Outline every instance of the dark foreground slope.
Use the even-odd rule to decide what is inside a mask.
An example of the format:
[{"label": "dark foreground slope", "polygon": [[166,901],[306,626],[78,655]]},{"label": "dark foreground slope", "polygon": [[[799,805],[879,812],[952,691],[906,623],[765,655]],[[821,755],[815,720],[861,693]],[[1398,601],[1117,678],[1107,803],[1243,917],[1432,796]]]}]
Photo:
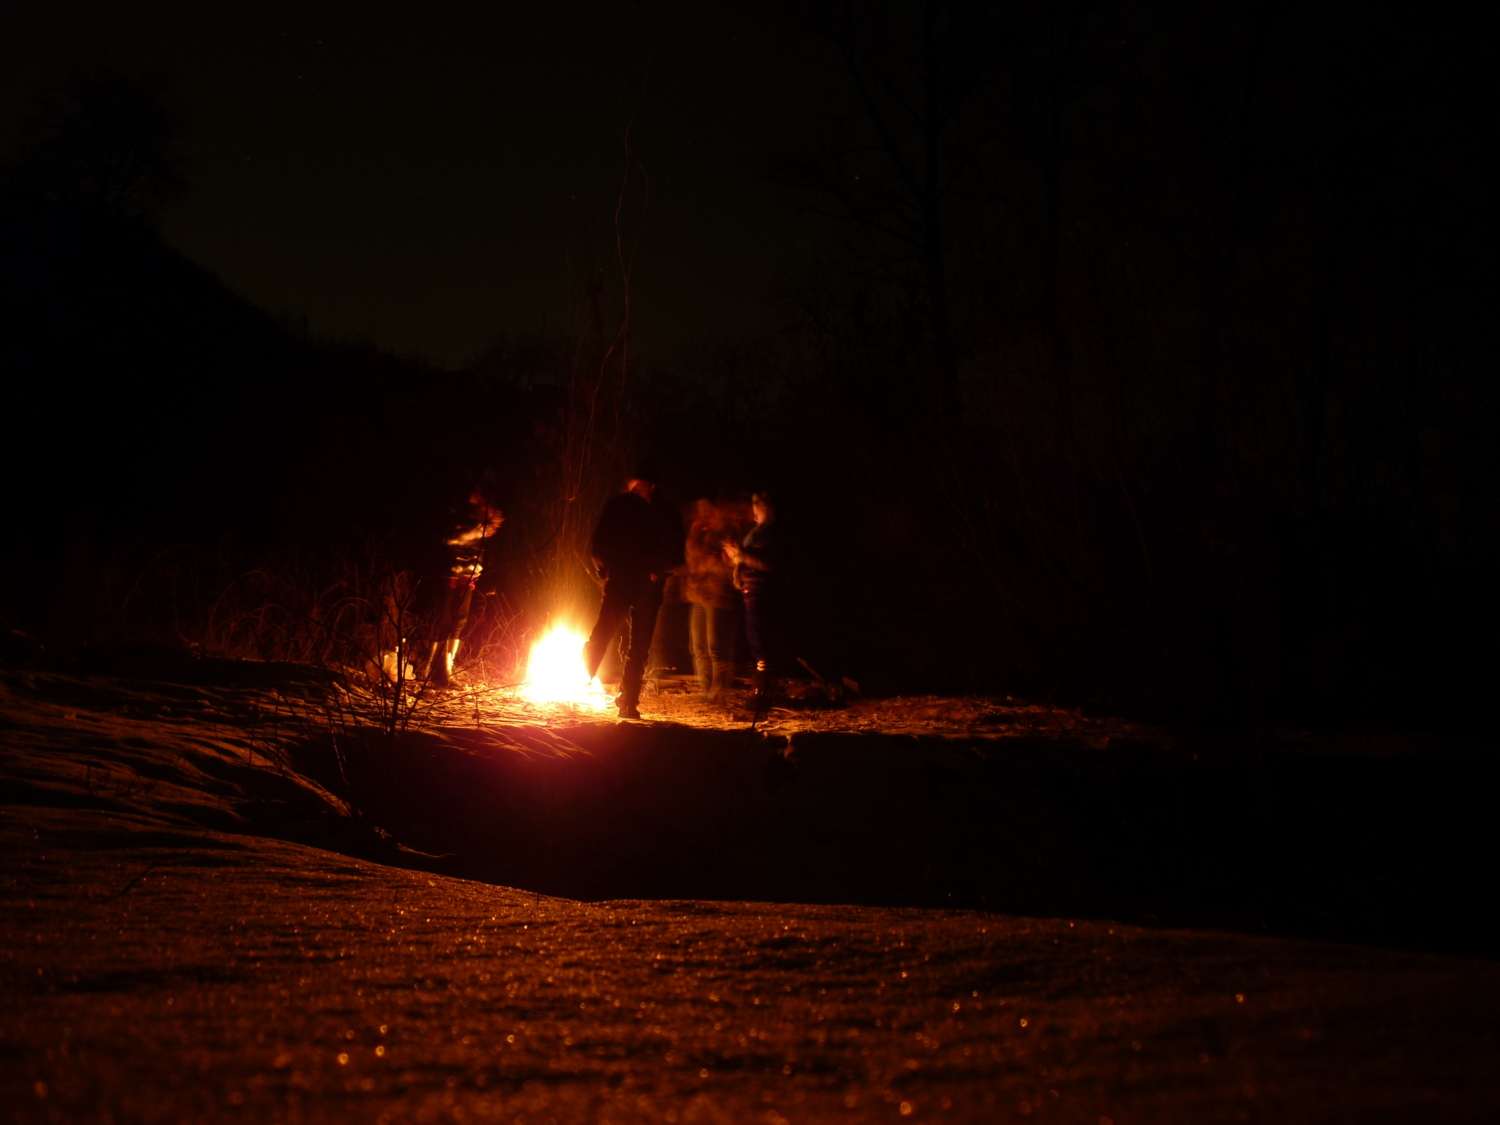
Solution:
[{"label": "dark foreground slope", "polygon": [[1473,875],[1500,860],[1500,847],[1489,830],[1488,797],[1500,780],[1495,758],[1483,745],[1417,735],[1276,733],[1211,735],[1166,731],[1039,706],[977,700],[894,699],[823,712],[777,711],[756,731],[665,694],[646,698],[646,723],[549,719],[540,725],[493,693],[481,693],[441,721],[392,741],[365,731],[333,740],[317,730],[291,744],[295,763],[399,840],[444,858],[443,872],[575,898],[660,897],[981,909],[1033,915],[1122,919],[1142,924],[1206,927],[1495,956],[1500,944]]},{"label": "dark foreground slope", "polygon": [[[1265,937],[961,910],[630,899],[580,903],[410,868],[467,863],[561,879],[614,874],[600,886],[750,877],[749,857],[780,840],[765,867],[827,880],[838,863],[813,849],[815,823],[841,836],[866,831],[856,807],[906,804],[922,832],[940,830],[924,768],[887,748],[855,762],[847,746],[791,764],[774,745],[729,744],[669,726],[437,730],[408,745],[398,780],[414,810],[447,811],[449,836],[468,835],[466,851],[443,861],[408,852],[349,816],[350,805],[285,756],[301,685],[245,670],[185,684],[35,672],[5,674],[0,772],[0,1101],[14,1122],[75,1121],[871,1121],[1318,1121],[1493,1120],[1500,1108],[1492,1062],[1500,1042],[1500,969],[1487,961]],[[1040,789],[1018,786],[985,848],[1032,860],[1070,838]],[[894,822],[887,838],[856,836],[836,854],[858,878],[890,863],[894,888],[919,886],[918,831]],[[954,787],[953,827],[984,793],[975,775]],[[994,884],[1035,891],[1040,879],[996,876]],[[875,782],[905,778],[899,799]],[[488,836],[475,816],[489,802]]]}]

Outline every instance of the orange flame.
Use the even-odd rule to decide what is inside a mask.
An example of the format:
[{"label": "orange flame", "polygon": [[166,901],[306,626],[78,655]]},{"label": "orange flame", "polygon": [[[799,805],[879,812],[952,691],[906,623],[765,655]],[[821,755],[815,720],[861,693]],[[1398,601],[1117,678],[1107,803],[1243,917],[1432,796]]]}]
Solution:
[{"label": "orange flame", "polygon": [[586,639],[580,632],[563,625],[553,625],[533,646],[529,654],[526,678],[518,690],[519,697],[535,704],[561,705],[577,709],[601,711],[611,706],[614,700],[603,688],[598,679],[588,677],[582,651]]}]

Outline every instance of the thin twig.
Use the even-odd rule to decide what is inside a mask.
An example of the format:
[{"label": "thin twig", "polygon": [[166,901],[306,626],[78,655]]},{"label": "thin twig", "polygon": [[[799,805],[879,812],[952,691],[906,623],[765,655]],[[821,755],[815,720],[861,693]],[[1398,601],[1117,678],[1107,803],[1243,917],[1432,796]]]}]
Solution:
[{"label": "thin twig", "polygon": [[154,869],[168,860],[181,858],[191,853],[184,851],[170,855],[157,857],[123,887],[120,891],[104,900],[106,902],[112,902],[122,897],[132,889]]}]

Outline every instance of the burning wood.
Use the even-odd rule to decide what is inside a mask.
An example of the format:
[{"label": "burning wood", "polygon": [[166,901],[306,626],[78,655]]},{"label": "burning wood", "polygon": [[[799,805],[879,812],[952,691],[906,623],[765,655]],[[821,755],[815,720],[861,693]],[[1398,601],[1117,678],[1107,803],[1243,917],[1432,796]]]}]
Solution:
[{"label": "burning wood", "polygon": [[533,645],[528,658],[526,679],[518,690],[519,697],[534,704],[567,706],[576,709],[603,711],[614,704],[614,699],[602,686],[597,678],[589,675],[584,662],[583,650],[586,639],[580,631],[564,625],[554,625]]}]

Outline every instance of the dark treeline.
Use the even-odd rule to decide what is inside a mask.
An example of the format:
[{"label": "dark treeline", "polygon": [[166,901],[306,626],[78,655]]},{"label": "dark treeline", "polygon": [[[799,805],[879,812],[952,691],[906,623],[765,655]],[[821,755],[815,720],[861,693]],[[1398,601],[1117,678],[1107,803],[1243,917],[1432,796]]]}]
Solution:
[{"label": "dark treeline", "polygon": [[816,4],[808,53],[821,95],[781,173],[801,202],[826,214],[836,232],[795,304],[778,438],[789,487],[815,500],[842,582],[823,591],[844,642],[934,680],[1002,683],[1110,706],[1252,723],[1280,719],[1431,723],[1485,694],[1496,556],[1493,183],[1485,152],[1494,129],[1492,81],[1473,39],[1416,11],[1348,5],[893,2]]},{"label": "dark treeline", "polygon": [[292,545],[377,539],[409,554],[464,471],[492,470],[509,513],[490,587],[519,609],[587,592],[580,555],[593,514],[632,456],[649,451],[664,462],[673,501],[769,485],[778,495],[792,547],[798,651],[826,671],[893,688],[1001,691],[1192,721],[1441,726],[1476,719],[1489,675],[1496,551],[1493,177],[1483,156],[1495,126],[1479,39],[1406,13],[1337,6],[868,2],[801,7],[787,17],[806,88],[775,169],[791,204],[827,219],[763,334],[663,355],[632,354],[620,282],[591,278],[557,337],[502,340],[464,372],[307,337],[247,305],[157,241],[146,221],[13,177],[0,218],[5,303],[0,338],[10,408],[4,614],[9,626],[47,631],[119,598],[90,592],[103,555],[121,559],[117,587],[164,549],[185,544],[240,560]]}]

